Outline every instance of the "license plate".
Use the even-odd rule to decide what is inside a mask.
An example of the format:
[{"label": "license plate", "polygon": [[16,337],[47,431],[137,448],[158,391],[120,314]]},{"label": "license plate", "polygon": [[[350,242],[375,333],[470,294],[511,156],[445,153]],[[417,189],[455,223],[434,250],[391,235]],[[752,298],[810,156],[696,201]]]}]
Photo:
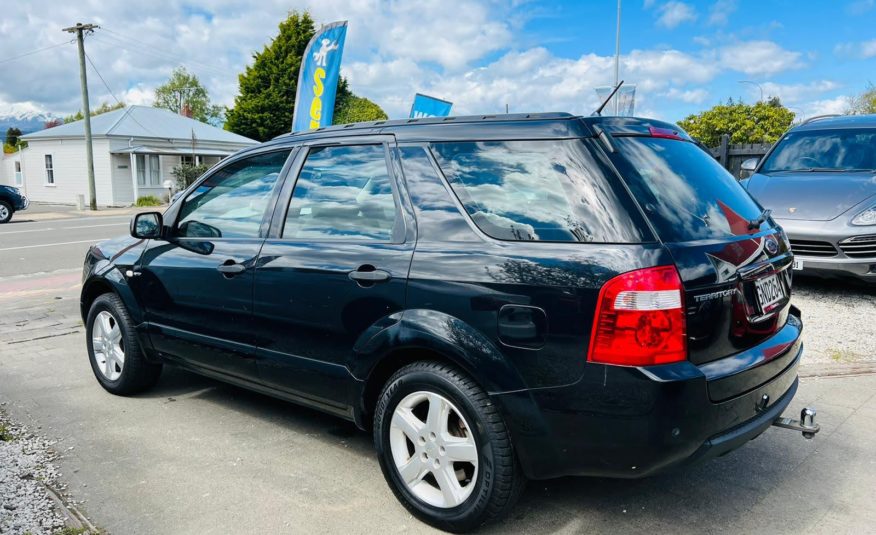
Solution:
[{"label": "license plate", "polygon": [[777,275],[771,275],[755,281],[755,287],[759,306],[762,312],[768,312],[771,306],[784,299],[785,295],[784,290]]},{"label": "license plate", "polygon": [[802,270],[803,268],[803,260],[798,258],[794,258],[793,260],[792,269],[795,270]]}]

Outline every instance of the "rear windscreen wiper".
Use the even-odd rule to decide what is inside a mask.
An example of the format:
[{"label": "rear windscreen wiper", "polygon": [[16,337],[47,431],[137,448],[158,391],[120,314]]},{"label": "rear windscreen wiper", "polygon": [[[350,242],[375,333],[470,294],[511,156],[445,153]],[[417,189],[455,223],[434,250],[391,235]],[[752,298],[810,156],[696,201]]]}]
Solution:
[{"label": "rear windscreen wiper", "polygon": [[748,221],[748,230],[758,229],[762,223],[766,221],[770,217],[771,213],[771,209],[764,209],[761,213],[759,217]]}]

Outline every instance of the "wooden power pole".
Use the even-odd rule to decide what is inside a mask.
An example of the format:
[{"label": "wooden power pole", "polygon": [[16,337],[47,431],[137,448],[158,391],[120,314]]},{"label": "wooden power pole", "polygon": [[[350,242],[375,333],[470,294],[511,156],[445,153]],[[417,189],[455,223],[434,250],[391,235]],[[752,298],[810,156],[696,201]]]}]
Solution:
[{"label": "wooden power pole", "polygon": [[83,107],[85,139],[86,145],[86,155],[88,178],[89,204],[90,210],[97,211],[95,178],[94,171],[92,139],[89,102],[86,69],[84,43],[84,33],[89,33],[100,26],[92,24],[86,24],[78,23],[74,26],[61,30],[70,33],[75,33],[77,37],[80,69],[80,78]]}]

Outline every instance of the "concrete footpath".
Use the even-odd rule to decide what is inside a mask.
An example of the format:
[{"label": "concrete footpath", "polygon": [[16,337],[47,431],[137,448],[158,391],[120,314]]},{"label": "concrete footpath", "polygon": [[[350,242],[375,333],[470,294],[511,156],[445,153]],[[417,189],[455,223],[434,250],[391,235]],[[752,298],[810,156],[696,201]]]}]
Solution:
[{"label": "concrete footpath", "polygon": [[[56,441],[61,472],[70,492],[95,524],[116,534],[296,533],[362,533],[431,532],[400,507],[384,482],[368,436],[342,420],[174,369],[167,369],[156,389],[135,398],[114,397],[98,387],[87,361],[83,328],[78,318],[78,295],[70,274],[57,274],[58,280],[44,283],[42,291],[28,293],[22,282],[0,291],[0,402],[13,418]],[[789,415],[806,405],[816,406],[823,430],[813,441],[804,440],[799,434],[775,428],[727,456],[674,473],[636,481],[575,478],[531,483],[511,518],[484,533],[824,533],[876,533],[876,418],[876,375],[866,374],[852,377],[804,378]]]}]

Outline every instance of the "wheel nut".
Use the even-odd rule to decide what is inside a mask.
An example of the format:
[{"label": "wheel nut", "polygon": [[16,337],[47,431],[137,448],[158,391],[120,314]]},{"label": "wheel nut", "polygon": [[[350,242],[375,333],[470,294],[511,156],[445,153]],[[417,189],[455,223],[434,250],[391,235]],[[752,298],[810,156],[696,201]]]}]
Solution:
[{"label": "wheel nut", "polygon": [[446,450],[445,450],[444,446],[440,446],[439,448],[439,452],[442,456],[446,454]]},{"label": "wheel nut", "polygon": [[436,434],[433,432],[431,432],[430,435],[430,440],[433,440],[433,442],[436,438]]},{"label": "wheel nut", "polygon": [[433,464],[435,468],[439,468],[440,464],[440,461],[437,459],[435,459],[433,463]]}]

